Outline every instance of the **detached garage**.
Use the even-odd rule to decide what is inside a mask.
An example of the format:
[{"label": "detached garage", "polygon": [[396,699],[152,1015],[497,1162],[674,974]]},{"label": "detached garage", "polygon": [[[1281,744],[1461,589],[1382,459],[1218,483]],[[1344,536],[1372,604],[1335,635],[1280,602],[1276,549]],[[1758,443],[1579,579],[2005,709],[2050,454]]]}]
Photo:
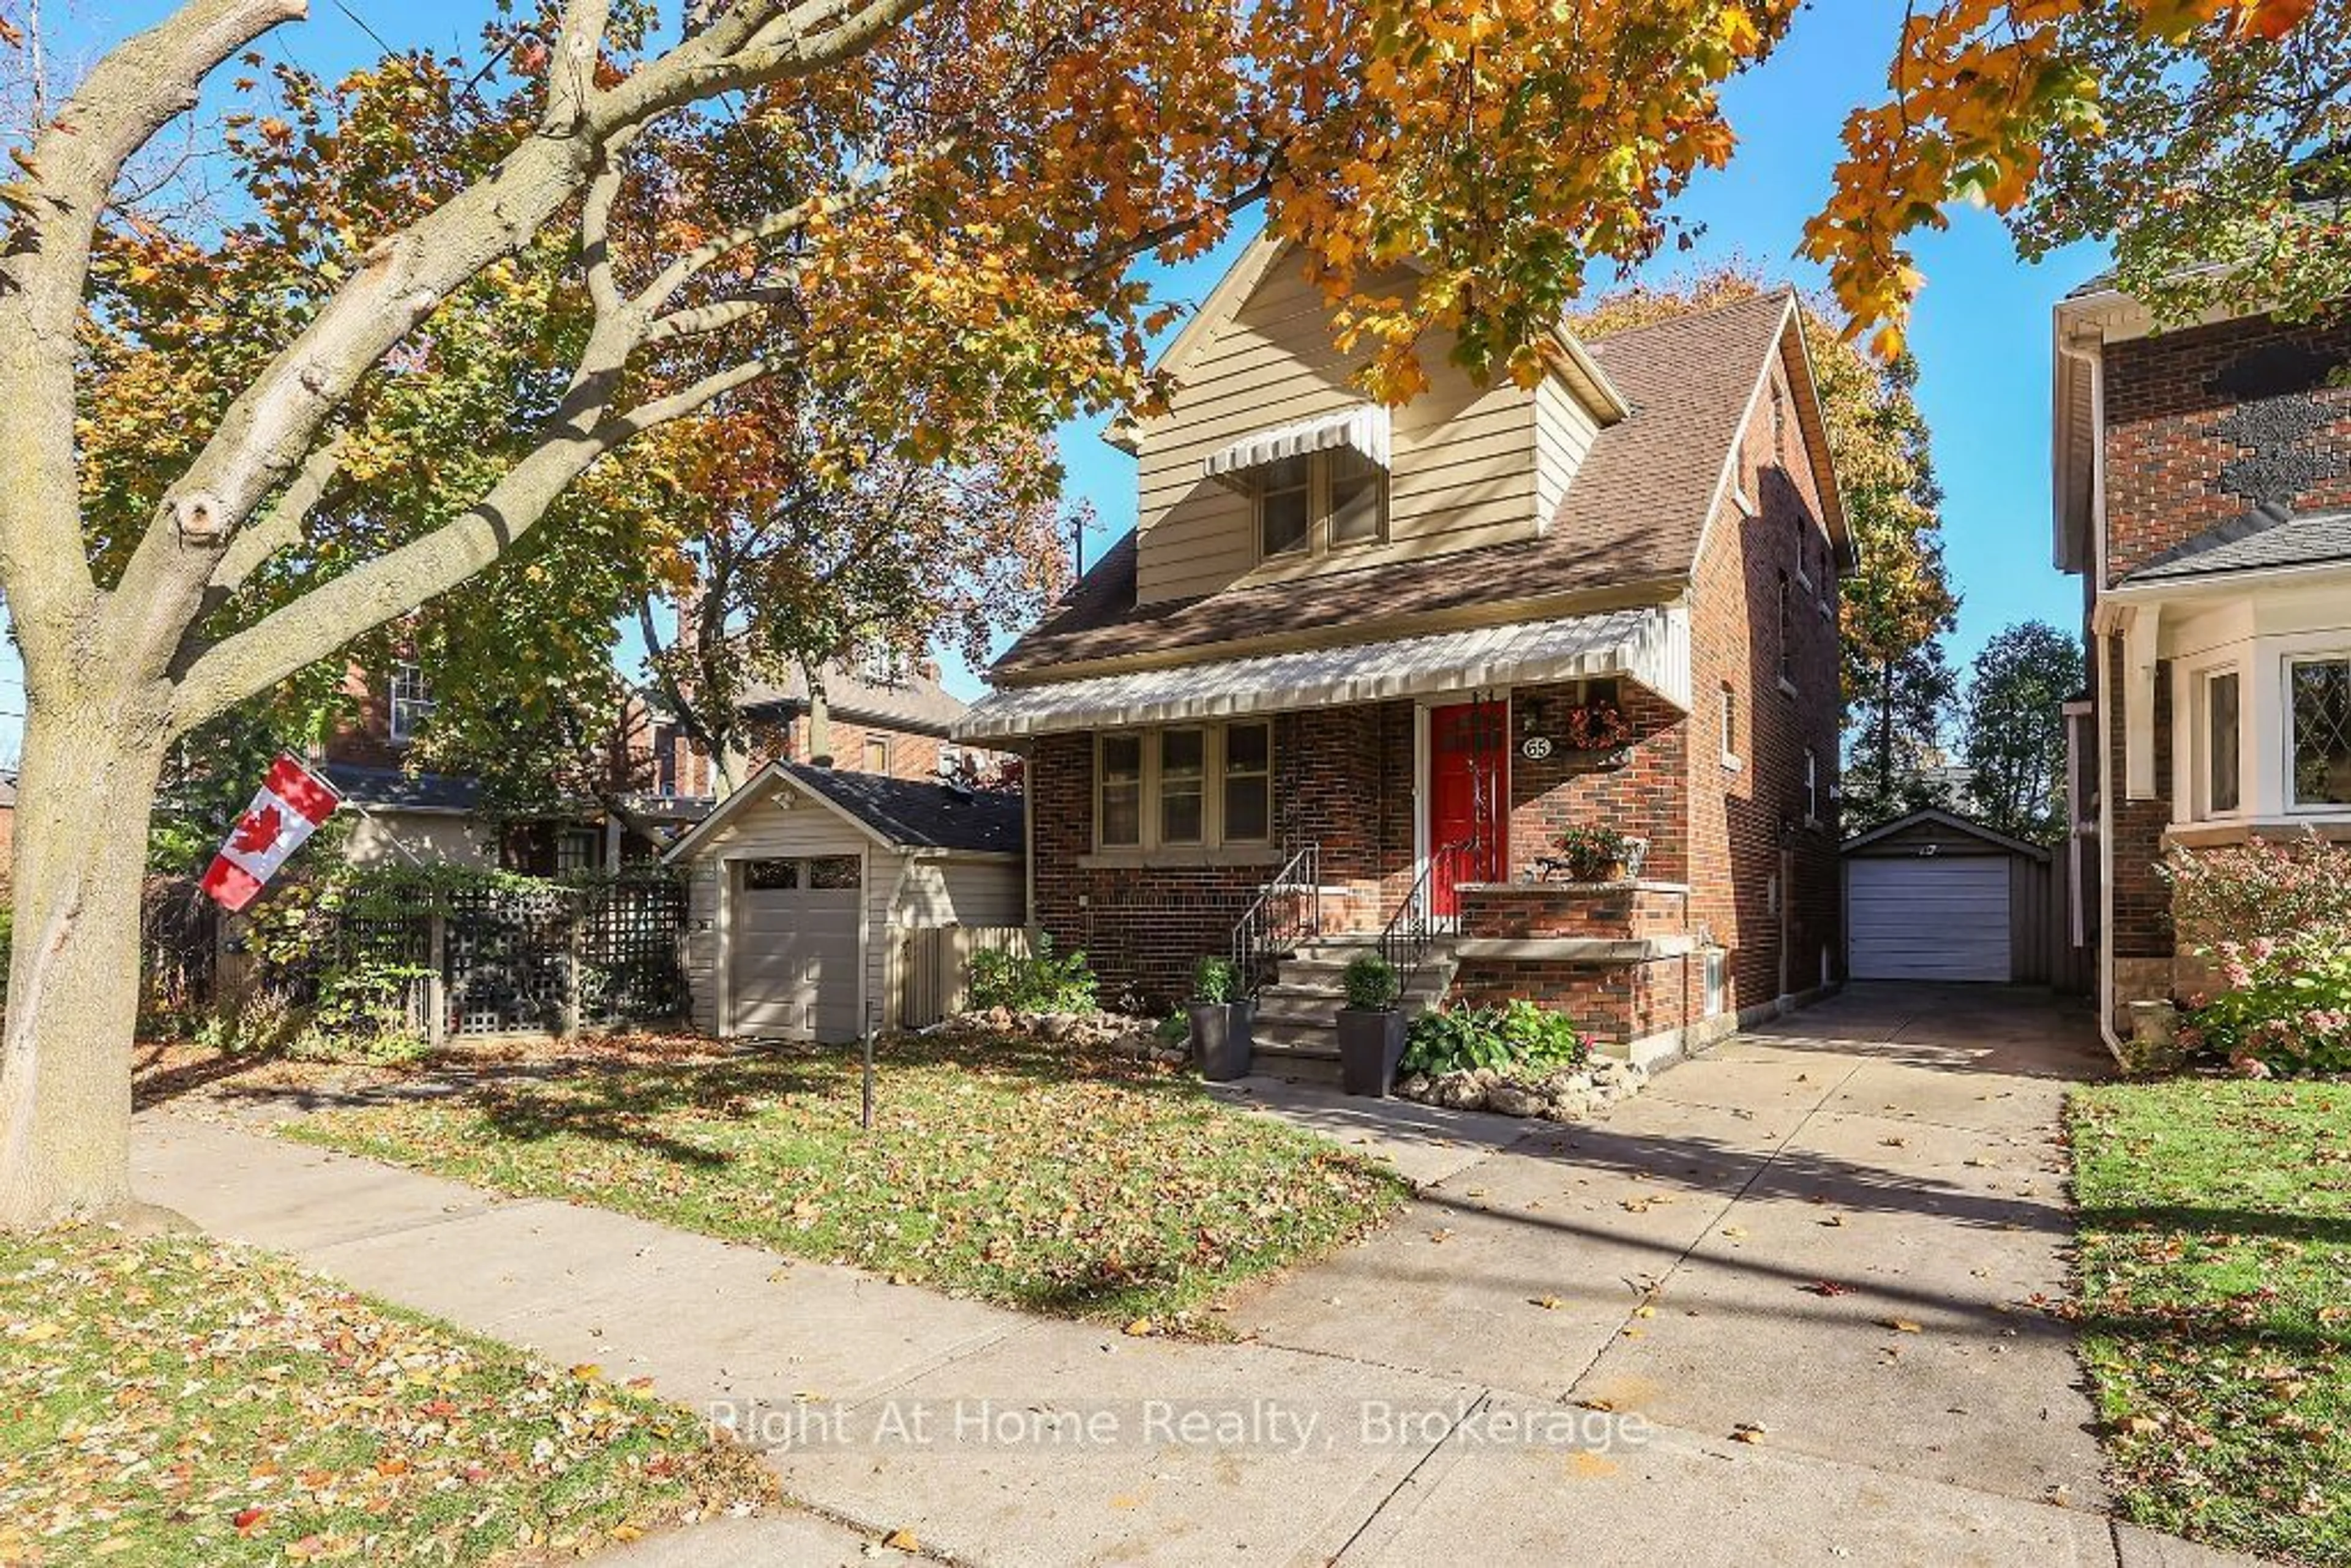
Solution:
[{"label": "detached garage", "polygon": [[842,1042],[857,1038],[868,1027],[897,1027],[904,934],[918,927],[1019,925],[1025,918],[1022,800],[1018,795],[777,762],[763,769],[673,847],[664,859],[689,867],[689,913],[684,961],[696,1027],[716,1036]]},{"label": "detached garage", "polygon": [[1849,977],[1857,979],[2048,984],[2054,929],[2050,852],[1939,809],[1922,810],[1849,840],[1843,847]]}]

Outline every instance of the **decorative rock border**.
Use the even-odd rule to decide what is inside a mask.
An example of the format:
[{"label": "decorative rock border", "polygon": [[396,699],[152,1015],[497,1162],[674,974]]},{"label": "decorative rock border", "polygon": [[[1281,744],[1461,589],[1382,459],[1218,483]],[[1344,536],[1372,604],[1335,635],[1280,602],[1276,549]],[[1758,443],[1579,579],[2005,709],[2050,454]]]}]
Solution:
[{"label": "decorative rock border", "polygon": [[1155,1020],[1115,1012],[1064,1013],[1016,1012],[1001,1008],[955,1015],[934,1028],[960,1034],[1019,1035],[1073,1046],[1107,1049],[1118,1055],[1166,1066],[1180,1066],[1190,1059],[1189,1050],[1182,1044],[1170,1045],[1159,1038]]},{"label": "decorative rock border", "polygon": [[1489,1068],[1438,1075],[1411,1074],[1398,1082],[1395,1092],[1400,1098],[1450,1109],[1480,1110],[1500,1114],[1566,1122],[1583,1119],[1641,1091],[1650,1076],[1639,1064],[1596,1054],[1583,1066],[1520,1075]]}]

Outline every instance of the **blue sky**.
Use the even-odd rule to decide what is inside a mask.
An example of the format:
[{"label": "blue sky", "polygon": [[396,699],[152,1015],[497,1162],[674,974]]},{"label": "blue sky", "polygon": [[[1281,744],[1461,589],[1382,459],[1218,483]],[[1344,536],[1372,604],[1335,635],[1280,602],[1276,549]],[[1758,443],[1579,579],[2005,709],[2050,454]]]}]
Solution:
[{"label": "blue sky", "polygon": [[[2102,265],[2102,256],[2084,246],[2032,267],[2017,261],[2003,228],[1986,213],[1959,211],[1948,232],[1923,237],[1917,248],[1928,283],[1911,332],[1922,375],[1917,396],[1934,435],[1951,578],[1964,598],[1950,655],[1961,666],[2002,626],[2035,616],[2069,627],[2078,615],[2078,586],[2049,565],[2049,310],[2059,297]],[[1707,228],[1697,252],[1660,259],[1660,277],[1711,258],[1740,256],[1809,287],[1823,281],[1817,270],[1792,259],[1803,219],[1823,201],[1845,110],[1881,94],[1896,16],[1874,0],[1819,0],[1799,15],[1786,46],[1763,68],[1733,85],[1726,96],[1740,148],[1729,171],[1700,179],[1680,207]],[[1075,423],[1061,433],[1072,496],[1092,502],[1099,525],[1087,542],[1090,559],[1132,524],[1134,507],[1133,460],[1102,442],[1097,420]],[[350,9],[392,43],[465,44],[483,11],[474,0],[395,7],[372,0],[350,0]],[[271,47],[314,68],[330,69],[370,54],[369,39],[331,0],[321,0],[313,22],[281,31]],[[1247,236],[1238,236],[1217,253],[1181,267],[1158,269],[1152,281],[1165,297],[1196,303],[1204,298]],[[160,0],[85,9],[74,20],[96,41],[117,37],[170,8]],[[13,758],[24,703],[13,648],[0,661],[0,754]],[[976,675],[951,660],[947,684],[967,696],[981,689]]]}]

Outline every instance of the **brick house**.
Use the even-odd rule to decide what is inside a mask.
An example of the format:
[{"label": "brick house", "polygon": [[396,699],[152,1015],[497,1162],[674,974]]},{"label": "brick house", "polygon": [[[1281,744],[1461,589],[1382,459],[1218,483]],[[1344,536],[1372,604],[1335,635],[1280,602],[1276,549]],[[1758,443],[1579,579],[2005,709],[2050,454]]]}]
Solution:
[{"label": "brick house", "polygon": [[2055,308],[2053,448],[2056,565],[2083,577],[2093,688],[2069,708],[2074,834],[2069,851],[2082,946],[2096,947],[2103,1019],[2110,1031],[2128,1030],[2132,1003],[2165,1000],[2185,984],[2159,861],[2170,845],[2209,846],[2307,831],[2351,839],[2351,320],[2293,325],[2257,312],[2158,333],[2144,307],[2098,279]]},{"label": "brick house", "polygon": [[[737,776],[746,778],[768,762],[820,762],[836,768],[911,780],[935,779],[954,769],[968,751],[951,741],[952,729],[967,706],[943,688],[933,666],[896,670],[844,661],[827,665],[815,687],[799,671],[781,681],[753,683],[739,702],[755,740]],[[657,714],[653,718],[650,755],[656,794],[712,796],[716,771],[699,748]]]},{"label": "brick house", "polygon": [[[1646,1054],[1783,1004],[1835,979],[1841,961],[1835,789],[1840,715],[1836,579],[1850,552],[1795,300],[1783,293],[1588,341],[1554,333],[1539,384],[1476,386],[1428,347],[1431,390],[1393,413],[1362,400],[1318,292],[1263,239],[1225,277],[1163,359],[1180,386],[1170,410],[1113,433],[1138,460],[1139,522],[988,674],[994,689],[956,727],[957,737],[1026,754],[1032,918],[1066,946],[1084,948],[1106,982],[1157,1002],[1181,998],[1197,956],[1232,952],[1278,973],[1260,998],[1259,1051],[1327,1056],[1336,966],[1376,940],[1415,974],[1423,997],[1528,998],[1567,1009],[1595,1037]],[[1637,875],[1574,884],[1552,861],[1561,829],[1608,824],[1647,843]]]}]

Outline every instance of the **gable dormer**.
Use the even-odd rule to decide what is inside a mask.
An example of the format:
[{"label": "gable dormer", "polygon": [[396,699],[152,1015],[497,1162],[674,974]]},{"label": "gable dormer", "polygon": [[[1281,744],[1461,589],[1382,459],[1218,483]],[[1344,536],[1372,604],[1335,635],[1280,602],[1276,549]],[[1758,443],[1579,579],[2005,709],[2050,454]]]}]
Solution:
[{"label": "gable dormer", "polygon": [[[1369,401],[1354,380],[1363,360],[1339,350],[1329,301],[1301,273],[1285,243],[1262,236],[1249,248],[1160,361],[1178,385],[1166,412],[1123,426],[1117,438],[1139,459],[1135,596],[1138,605],[1201,597],[1235,588],[1415,560],[1540,537],[1597,433],[1628,410],[1594,363],[1564,334],[1551,344],[1552,370],[1531,390],[1505,381],[1481,387],[1449,361],[1450,340],[1435,333],[1421,345],[1430,389],[1394,411]],[[1408,291],[1415,279],[1402,269],[1382,286]]]}]

